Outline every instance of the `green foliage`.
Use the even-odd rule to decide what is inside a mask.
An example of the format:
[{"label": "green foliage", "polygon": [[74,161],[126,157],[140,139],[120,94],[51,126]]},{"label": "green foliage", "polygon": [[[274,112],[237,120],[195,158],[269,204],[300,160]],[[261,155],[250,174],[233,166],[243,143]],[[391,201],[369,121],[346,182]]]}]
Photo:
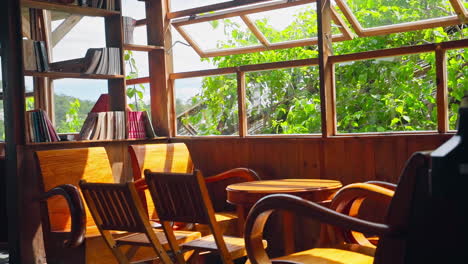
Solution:
[{"label": "green foliage", "polygon": [[[376,60],[368,60],[336,65],[335,73],[337,126],[339,132],[369,132],[431,130],[437,129],[437,110],[435,98],[435,60],[433,52],[414,55]],[[318,86],[318,70],[316,66],[260,72],[246,73],[246,100],[250,134],[270,134],[319,133],[321,128],[320,101]],[[193,98],[193,102],[201,105],[198,109],[183,119],[184,125],[192,127],[198,135],[236,134],[237,129],[237,85],[235,76],[216,76],[203,78],[201,92]],[[452,11],[447,1],[427,0],[422,1],[410,0],[354,0],[352,8],[360,10],[354,13],[360,21],[366,21],[365,27],[419,20],[434,17],[450,15]],[[460,39],[464,39],[468,29],[461,27],[449,27],[354,39],[333,44],[334,54],[338,55],[373,50],[446,41]],[[318,57],[316,46],[308,46],[288,49],[219,57],[205,59],[220,68]],[[316,33],[316,11],[304,9],[283,31],[277,31],[265,20],[257,20],[256,24],[271,43],[311,37]],[[450,125],[452,129],[456,119],[458,103],[468,88],[466,60],[467,50],[449,52],[447,65],[450,106]],[[229,37],[229,41],[217,43],[219,48],[254,45],[258,42],[233,22],[225,20],[223,25],[216,23],[213,27],[224,26],[224,31]]]},{"label": "green foliage", "polygon": [[65,120],[62,120],[60,125],[56,128],[59,133],[74,132],[79,132],[84,121],[84,119],[79,116],[79,112],[81,104],[79,99],[75,99],[74,101],[70,101],[68,110],[65,115]]},{"label": "green foliage", "polygon": [[58,133],[78,132],[81,130],[81,126],[87,115],[94,105],[95,102],[88,100],[80,100],[74,97],[65,95],[56,94],[54,95],[55,107],[55,117],[56,129]]},{"label": "green foliage", "polygon": [[[129,100],[128,104],[132,110],[137,111],[144,111],[149,109],[148,105],[145,104],[143,100],[145,91],[145,86],[141,84],[137,84],[127,88],[126,93]],[[125,53],[124,58],[125,63],[129,66],[130,71],[127,74],[126,79],[131,79],[138,78],[139,74],[135,59],[132,51],[126,49]]]}]

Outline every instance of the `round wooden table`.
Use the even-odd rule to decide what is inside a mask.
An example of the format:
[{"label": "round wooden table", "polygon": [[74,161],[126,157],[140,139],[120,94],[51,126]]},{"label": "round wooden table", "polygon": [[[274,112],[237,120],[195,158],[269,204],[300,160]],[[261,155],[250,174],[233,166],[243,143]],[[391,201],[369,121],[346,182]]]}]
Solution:
[{"label": "round wooden table", "polygon": [[[277,180],[271,180],[244,182],[230,185],[226,187],[227,195],[227,202],[236,205],[239,222],[238,230],[244,230],[245,219],[250,208],[260,199],[265,196],[272,194],[289,194],[298,196],[304,199],[322,204],[328,204],[336,191],[342,187],[342,183],[336,180],[316,179],[281,179]],[[283,212],[283,228],[284,250],[286,255],[294,252],[294,238],[292,230],[292,226],[294,221],[293,215],[287,212]]]}]

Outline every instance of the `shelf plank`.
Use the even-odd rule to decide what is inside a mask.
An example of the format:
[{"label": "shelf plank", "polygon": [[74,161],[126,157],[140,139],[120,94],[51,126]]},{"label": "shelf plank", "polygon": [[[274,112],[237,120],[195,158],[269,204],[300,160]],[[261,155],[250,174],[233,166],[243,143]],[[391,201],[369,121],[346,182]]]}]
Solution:
[{"label": "shelf plank", "polygon": [[140,51],[147,51],[147,52],[155,50],[164,50],[164,47],[160,46],[148,45],[128,44],[124,44],[123,46],[125,50]]},{"label": "shelf plank", "polygon": [[115,142],[119,142],[126,143],[124,142],[135,143],[146,143],[157,142],[162,140],[166,140],[169,138],[167,137],[157,137],[155,138],[131,139],[109,140],[84,140],[68,141],[46,142],[29,142],[25,144],[28,146],[43,146],[64,145],[80,145],[87,144],[104,143]]},{"label": "shelf plank", "polygon": [[23,7],[42,9],[64,12],[74,14],[89,16],[95,16],[104,17],[118,15],[121,13],[118,11],[108,10],[97,8],[85,7],[69,4],[64,4],[51,2],[47,2],[34,0],[20,0]]},{"label": "shelf plank", "polygon": [[25,76],[40,77],[48,77],[54,79],[70,78],[87,79],[121,79],[125,77],[122,75],[113,75],[91,74],[78,73],[62,72],[43,72],[29,71],[25,71],[24,74]]}]

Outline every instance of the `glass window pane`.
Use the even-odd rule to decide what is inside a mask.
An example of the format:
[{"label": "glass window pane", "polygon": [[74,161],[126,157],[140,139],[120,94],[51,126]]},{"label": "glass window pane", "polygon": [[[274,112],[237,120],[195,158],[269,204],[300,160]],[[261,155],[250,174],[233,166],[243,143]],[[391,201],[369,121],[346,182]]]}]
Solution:
[{"label": "glass window pane", "polygon": [[127,79],[131,79],[141,77],[145,77],[149,76],[148,53],[148,52],[133,51],[127,50],[125,52],[124,50],[125,57],[124,55],[124,60],[126,71]]},{"label": "glass window pane", "polygon": [[208,60],[202,60],[198,54],[194,50],[187,42],[179,33],[178,31],[174,30],[172,32],[173,41],[172,48],[170,52],[173,56],[174,72],[183,72],[188,71],[209,69],[216,68],[216,66]]},{"label": "glass window pane", "polygon": [[130,108],[134,111],[147,111],[148,114],[151,114],[150,103],[150,87],[148,83],[144,84],[128,85],[127,88],[127,103]]},{"label": "glass window pane", "polygon": [[456,129],[456,124],[458,117],[458,112],[459,104],[461,100],[464,95],[468,95],[468,67],[465,65],[468,60],[468,51],[465,47],[465,49],[449,50],[447,52],[447,84],[449,93],[448,97],[449,105],[449,129],[454,130]]},{"label": "glass window pane", "polygon": [[344,0],[346,2],[361,25],[366,28],[410,22],[440,17],[456,15],[449,1],[450,0],[431,0],[425,1],[407,0],[403,1],[387,0],[375,0],[371,1],[365,0]]},{"label": "glass window pane", "polygon": [[437,130],[436,83],[434,59],[434,53],[425,53],[412,55],[378,59],[374,59],[335,64],[337,129],[339,133],[374,132],[400,131]]},{"label": "glass window pane", "polygon": [[239,17],[233,17],[233,18],[218,20],[187,25],[182,27],[203,51],[221,49],[222,49],[260,45],[259,41]]},{"label": "glass window pane", "polygon": [[248,134],[304,134],[321,133],[321,127],[320,101],[318,71],[318,66],[312,66],[308,67],[303,67],[246,73],[246,81],[248,129]]},{"label": "glass window pane", "polygon": [[[89,48],[101,48],[106,47],[104,19],[99,17],[83,17],[56,45],[52,48],[52,61],[54,62],[80,58],[84,57]],[[52,21],[52,30],[58,27],[64,20]]]},{"label": "glass window pane", "polygon": [[170,3],[170,10],[172,11],[176,11],[194,8],[199,7],[206,6],[219,3],[228,2],[232,0],[182,0],[171,0]]},{"label": "glass window pane", "polygon": [[62,133],[75,132],[79,132],[84,121],[100,95],[108,92],[107,85],[107,81],[103,80],[70,79],[62,79],[53,81],[54,93],[55,119],[55,125],[57,132]]},{"label": "glass window pane", "polygon": [[274,43],[311,38],[318,36],[317,35],[317,20],[315,3],[297,6],[251,14],[247,16],[254,22],[258,29],[262,32],[269,42]]},{"label": "glass window pane", "polygon": [[199,78],[179,79],[175,81],[176,116],[177,120],[177,135],[238,135],[238,116],[237,93],[237,78],[233,73],[228,75],[222,75]]}]

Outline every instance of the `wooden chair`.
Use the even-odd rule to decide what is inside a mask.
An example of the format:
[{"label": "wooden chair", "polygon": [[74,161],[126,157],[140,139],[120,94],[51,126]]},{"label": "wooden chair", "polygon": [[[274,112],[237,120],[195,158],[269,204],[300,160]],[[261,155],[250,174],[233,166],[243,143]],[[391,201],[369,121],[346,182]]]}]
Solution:
[{"label": "wooden chair", "polygon": [[[214,211],[205,183],[204,179],[200,171],[196,170],[192,173],[156,173],[145,170],[145,177],[160,220],[169,242],[174,253],[178,264],[185,263],[180,253],[180,250],[194,249],[197,252],[210,251],[219,254],[224,264],[233,263],[233,259],[237,259],[246,255],[243,238],[223,236],[214,215]],[[200,223],[208,225],[212,234],[190,242],[179,245],[175,242],[173,230],[169,224],[169,221],[174,221],[190,223]]]},{"label": "wooden chair", "polygon": [[[145,189],[147,188],[144,179],[144,170],[148,169],[154,172],[187,173],[192,173],[194,169],[194,165],[189,151],[187,147],[184,143],[171,143],[167,144],[153,144],[129,145],[129,151],[131,159],[133,172],[133,176],[136,181],[137,189],[139,189],[143,200],[151,201],[149,193]],[[227,195],[225,190],[228,185],[239,182],[259,180],[257,173],[252,170],[245,168],[235,168],[211,177],[206,177],[205,181],[207,185],[210,196],[214,202],[215,216],[225,234],[235,235],[240,234],[242,230],[237,230],[237,216],[235,209],[232,205],[227,204]],[[157,219],[156,212],[151,208],[154,208],[150,201],[148,204],[148,211],[152,219]],[[198,224],[196,229],[202,232],[202,234],[207,234],[208,230],[205,226],[198,226]]]},{"label": "wooden chair", "polygon": [[[368,182],[350,184],[342,188],[334,196],[329,207],[337,212],[354,217],[362,218],[362,212],[367,213],[367,218],[370,210],[373,214],[378,213],[381,215],[373,215],[371,218],[383,221],[384,216],[387,211],[396,188],[395,184],[379,181],[366,181]],[[322,224],[320,235],[319,247],[327,247],[343,243],[356,244],[375,249],[379,238],[372,234],[364,234],[360,232],[340,228],[326,224]]]},{"label": "wooden chair", "polygon": [[[162,263],[168,264],[173,263],[166,251],[170,249],[163,231],[157,231],[152,228],[142,204],[133,183],[126,183],[122,184],[112,183],[88,183],[84,180],[81,180],[79,185],[94,220],[100,232],[106,243],[120,264],[125,264],[130,263],[133,251],[127,254],[121,249],[121,245],[128,245],[138,247],[152,247]],[[176,231],[175,239],[176,243],[184,243],[201,237],[200,232]],[[131,233],[122,237],[114,238],[110,231],[123,231]],[[136,247],[131,250],[136,251]]]},{"label": "wooden chair", "polygon": [[[73,186],[78,186],[80,180],[84,179],[91,182],[114,183],[114,178],[105,147],[90,147],[88,148],[60,149],[52,150],[36,151],[35,155],[40,175],[41,183],[44,194],[44,200],[41,204],[41,212],[45,246],[48,263],[61,263],[62,259],[67,259],[67,264],[80,263],[117,263],[102,237],[86,205],[82,204],[80,209],[80,195],[73,197]],[[138,255],[143,259],[147,258],[146,253],[153,255],[152,250],[139,250]],[[68,241],[67,245],[74,248],[64,247],[64,241]],[[123,234],[113,234],[118,237]]]},{"label": "wooden chair", "polygon": [[[385,223],[377,223],[355,218],[291,195],[272,195],[259,200],[254,206],[250,212],[246,222],[245,241],[249,259],[253,264],[264,263],[310,263],[331,264],[342,263],[365,264],[370,263],[387,264],[418,263],[416,254],[418,245],[418,237],[424,232],[429,232],[421,227],[424,220],[422,211],[427,203],[428,193],[429,157],[427,153],[415,153],[408,161],[401,176],[390,205]],[[301,215],[318,219],[323,222],[337,226],[341,228],[355,230],[361,232],[378,234],[380,240],[374,256],[372,250],[362,246],[343,243],[333,248],[315,248],[270,260],[262,246],[262,235],[265,223],[274,210],[287,210]],[[388,189],[374,184],[372,188],[368,188],[371,184],[367,184],[354,189],[371,194],[375,191],[382,193],[376,197],[387,197],[391,193],[385,193]],[[340,193],[350,193],[350,187],[345,187]]]}]

